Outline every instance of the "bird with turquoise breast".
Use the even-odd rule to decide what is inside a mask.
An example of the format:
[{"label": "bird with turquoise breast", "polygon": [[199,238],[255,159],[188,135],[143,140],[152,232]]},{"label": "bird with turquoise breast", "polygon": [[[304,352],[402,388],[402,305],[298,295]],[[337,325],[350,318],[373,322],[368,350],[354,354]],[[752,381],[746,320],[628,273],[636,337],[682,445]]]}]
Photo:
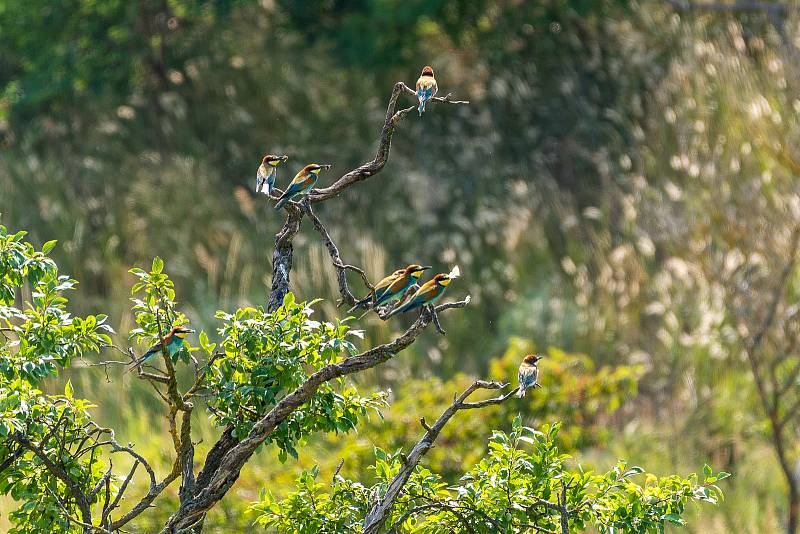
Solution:
[{"label": "bird with turquoise breast", "polygon": [[268,154],[263,157],[260,165],[257,171],[255,192],[261,192],[267,195],[271,194],[274,188],[277,176],[277,167],[288,160],[288,156],[284,155],[279,156]]},{"label": "bird with turquoise breast", "polygon": [[436,95],[438,88],[437,83],[434,77],[434,73],[431,66],[425,66],[422,70],[421,74],[417,81],[415,86],[417,95],[419,102],[418,110],[420,117],[423,113],[427,102]]},{"label": "bird with turquoise breast", "polygon": [[360,300],[350,309],[348,313],[353,311],[359,308],[364,309],[380,306],[396,298],[401,298],[419,279],[422,273],[431,267],[417,264],[411,264],[403,268],[395,271],[377,283],[373,291]]},{"label": "bird with turquoise breast", "polygon": [[[182,348],[184,340],[187,334],[195,331],[184,326],[179,325],[173,327],[167,335],[163,336],[163,341],[170,357],[174,357],[177,352]],[[127,369],[127,373],[160,355],[163,354],[161,339],[154,344],[139,358]]]},{"label": "bird with turquoise breast", "polygon": [[323,165],[312,163],[302,168],[296,175],[290,183],[286,190],[281,196],[275,206],[276,210],[281,208],[289,201],[307,194],[312,190],[318,180],[319,174],[322,170],[327,170],[331,168],[331,165]]},{"label": "bird with turquoise breast", "polygon": [[399,313],[403,313],[427,306],[433,304],[441,297],[445,290],[452,280],[451,276],[446,273],[439,273],[425,283],[403,304],[397,307],[384,317],[385,320]]},{"label": "bird with turquoise breast", "polygon": [[541,387],[538,381],[539,370],[537,364],[544,356],[529,354],[523,360],[519,368],[518,375],[519,384],[517,394],[518,397],[524,397],[527,390],[532,388]]}]

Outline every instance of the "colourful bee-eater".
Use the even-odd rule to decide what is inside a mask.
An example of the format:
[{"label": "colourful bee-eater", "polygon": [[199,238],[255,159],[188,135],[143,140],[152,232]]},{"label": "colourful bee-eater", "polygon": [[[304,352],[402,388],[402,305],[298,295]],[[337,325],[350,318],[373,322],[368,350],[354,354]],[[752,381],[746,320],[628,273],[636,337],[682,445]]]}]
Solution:
[{"label": "colourful bee-eater", "polygon": [[424,283],[405,304],[399,306],[386,315],[384,319],[388,318],[399,313],[403,313],[435,303],[442,295],[452,279],[450,275],[446,273],[441,273],[436,275],[430,280]]},{"label": "colourful bee-eater", "polygon": [[[172,358],[181,348],[186,335],[195,331],[183,326],[176,326],[171,329],[169,333],[162,338],[166,345],[168,353]],[[128,368],[127,373],[156,357],[159,354],[163,354],[162,349],[162,341],[160,340],[147,349],[149,350],[139,358]]]},{"label": "colourful bee-eater", "polygon": [[424,271],[431,268],[430,266],[423,266],[416,264],[411,264],[403,269],[396,270],[395,272],[381,280],[374,288],[374,300],[372,292],[357,302],[354,307],[350,309],[348,313],[360,308],[365,309],[369,307],[373,308],[384,304],[395,298],[400,298],[417,282]]},{"label": "colourful bee-eater", "polygon": [[533,388],[542,386],[538,382],[539,369],[536,363],[544,357],[540,355],[528,354],[523,360],[519,368],[518,377],[519,385],[517,393],[517,397],[524,397],[527,390]]},{"label": "colourful bee-eater", "polygon": [[332,165],[309,164],[298,172],[276,204],[274,209],[279,209],[285,205],[288,201],[300,196],[304,195],[310,192],[318,180],[318,176],[321,171],[330,169]]},{"label": "colourful bee-eater", "polygon": [[270,195],[274,187],[277,176],[277,167],[288,160],[288,156],[265,155],[257,171],[255,191],[264,193]]},{"label": "colourful bee-eater", "polygon": [[437,94],[438,88],[434,75],[433,70],[431,66],[425,66],[422,71],[421,74],[416,83],[416,92],[419,102],[418,110],[420,115],[424,112],[427,101]]}]

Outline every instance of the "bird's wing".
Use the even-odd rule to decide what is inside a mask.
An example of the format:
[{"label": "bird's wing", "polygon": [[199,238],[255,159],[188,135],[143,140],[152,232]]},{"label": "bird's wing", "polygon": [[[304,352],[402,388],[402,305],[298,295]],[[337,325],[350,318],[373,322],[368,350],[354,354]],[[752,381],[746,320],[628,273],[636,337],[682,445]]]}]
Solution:
[{"label": "bird's wing", "polygon": [[[149,347],[147,351],[140,359],[144,360],[152,356],[161,351],[161,341],[159,340],[150,347]],[[166,342],[169,343],[169,341]]]},{"label": "bird's wing", "polygon": [[156,356],[161,350],[161,341],[158,341],[151,346],[150,346],[146,352],[140,357],[128,368],[128,372],[134,369],[149,360]]},{"label": "bird's wing", "polygon": [[428,302],[432,299],[436,297],[441,290],[437,284],[431,280],[425,283],[413,296],[409,302],[404,305],[407,309],[411,309],[417,306],[422,305]]},{"label": "bird's wing", "polygon": [[426,79],[421,77],[417,80],[416,87],[416,92],[418,99],[422,100],[426,100],[429,98],[428,91],[428,83]]},{"label": "bird's wing", "polygon": [[265,171],[263,164],[258,167],[256,182],[256,192],[261,192],[265,183],[266,183],[268,179],[268,175]]},{"label": "bird's wing", "polygon": [[283,198],[292,196],[298,193],[304,189],[305,185],[303,181],[299,182],[293,181],[287,188],[282,197]]},{"label": "bird's wing", "polygon": [[417,81],[416,86],[416,91],[418,98],[426,100],[430,99],[434,95],[436,94],[438,88],[435,79],[427,78],[420,77]]},{"label": "bird's wing", "polygon": [[428,100],[436,93],[435,86],[436,85],[430,84],[425,87],[424,92],[424,97],[427,101]]},{"label": "bird's wing", "polygon": [[520,366],[518,377],[520,386],[527,389],[533,386],[537,382],[538,372],[538,367],[524,364]]},{"label": "bird's wing", "polygon": [[401,272],[396,271],[391,274],[385,277],[378,282],[375,286],[375,290],[386,288],[394,282]]},{"label": "bird's wing", "polygon": [[307,182],[312,177],[312,173],[306,173],[302,171],[297,173],[291,182],[291,185],[299,184],[303,184]]},{"label": "bird's wing", "polygon": [[391,293],[393,284],[401,274],[400,270],[395,272],[387,276],[380,281],[375,287],[375,296],[379,301],[388,294]]},{"label": "bird's wing", "polygon": [[401,276],[396,277],[388,287],[387,291],[393,294],[400,292],[408,286],[409,276],[399,275]]}]

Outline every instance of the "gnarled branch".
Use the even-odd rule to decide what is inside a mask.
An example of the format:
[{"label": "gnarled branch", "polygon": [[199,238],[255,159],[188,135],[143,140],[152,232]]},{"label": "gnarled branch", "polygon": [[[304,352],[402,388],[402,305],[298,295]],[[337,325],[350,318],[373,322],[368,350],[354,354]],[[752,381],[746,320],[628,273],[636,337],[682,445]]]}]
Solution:
[{"label": "gnarled branch", "polygon": [[[417,107],[413,106],[396,111],[397,103],[399,96],[405,93],[416,98],[416,92],[402,82],[397,82],[394,87],[390,98],[383,127],[381,132],[378,149],[374,159],[345,174],[329,187],[312,190],[309,196],[312,203],[325,201],[338,195],[353,184],[366,179],[380,172],[387,162],[391,146],[392,136],[397,125],[402,119]],[[430,101],[454,104],[468,104],[468,101],[451,100],[451,93],[443,97],[435,97]]]},{"label": "gnarled branch", "polygon": [[[280,401],[264,416],[255,424],[246,438],[224,453],[215,472],[204,476],[203,486],[193,499],[180,507],[178,511],[172,516],[162,531],[166,533],[174,533],[190,527],[202,518],[204,514],[222,498],[238,478],[241,469],[255,451],[258,446],[262,444],[274,429],[311,398],[322,384],[331,380],[366,370],[386,361],[412,344],[433,318],[428,310],[424,310],[417,320],[400,336],[389,343],[383,344],[336,363],[326,365],[312,375],[300,386]],[[446,303],[436,307],[436,312],[467,306],[468,299],[461,301]]]}]

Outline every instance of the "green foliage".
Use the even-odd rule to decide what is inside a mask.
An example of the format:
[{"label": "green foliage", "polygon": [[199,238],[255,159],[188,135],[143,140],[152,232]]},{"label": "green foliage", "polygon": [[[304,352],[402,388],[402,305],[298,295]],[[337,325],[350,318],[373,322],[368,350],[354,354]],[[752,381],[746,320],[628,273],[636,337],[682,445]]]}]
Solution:
[{"label": "green foliage", "polygon": [[[7,495],[20,502],[20,506],[8,515],[14,526],[10,532],[42,533],[71,531],[64,510],[75,516],[77,502],[62,497],[68,493],[65,481],[44,466],[48,462],[57,465],[81,491],[90,492],[106,468],[95,449],[81,450],[92,427],[88,412],[89,402],[74,397],[71,383],[67,382],[64,395],[45,395],[36,386],[70,364],[72,359],[111,344],[109,333],[113,333],[104,315],[75,317],[67,311],[66,291],[74,288],[76,281],[58,274],[57,266],[47,255],[56,243],[47,241],[40,252],[23,240],[24,232],[10,234],[4,226],[0,226],[0,463],[4,466],[0,480],[0,494]],[[28,292],[30,300],[19,306],[18,294]],[[65,444],[64,436],[71,437]]]},{"label": "green foliage", "polygon": [[[319,369],[357,352],[347,337],[362,335],[359,331],[350,330],[346,324],[311,320],[313,302],[295,302],[293,294],[288,293],[281,307],[269,314],[260,308],[244,308],[232,313],[218,312],[217,317],[225,323],[219,328],[221,357],[215,359],[207,372],[207,387],[213,393],[208,403],[215,423],[223,427],[234,426],[234,436],[241,438],[247,435],[255,421],[266,413],[276,400],[294,390]],[[322,385],[309,403],[283,423],[269,437],[281,450],[281,461],[286,460],[286,453],[297,459],[296,445],[305,441],[310,434],[319,431],[345,433],[355,428],[357,421],[371,409],[377,410],[385,404],[385,395],[380,392],[364,398],[342,378]],[[208,344],[209,357],[213,354],[214,347]]]},{"label": "green foliage", "polygon": [[[97,449],[79,450],[83,444],[81,439],[88,436],[86,427],[93,424],[87,410],[93,406],[86,401],[73,398],[71,387],[66,388],[65,395],[45,395],[20,378],[0,384],[0,461],[14,459],[0,478],[0,494],[7,495],[20,502],[20,506],[9,514],[10,519],[16,526],[9,532],[39,534],[76,531],[65,515],[65,508],[73,518],[79,516],[76,501],[66,496],[71,495],[64,481],[45,467],[45,461],[56,463],[82,492],[89,493],[100,479],[106,468]],[[17,440],[23,440],[40,451],[44,458],[23,449]],[[69,444],[64,446],[61,436],[70,436]],[[99,498],[96,494],[93,503]]]},{"label": "green foliage", "polygon": [[[36,251],[31,243],[23,241],[25,231],[10,235],[5,226],[0,225],[0,337],[0,373],[4,380],[12,381],[19,377],[32,384],[37,384],[46,377],[57,374],[59,368],[66,368],[72,359],[88,351],[97,352],[102,346],[111,345],[111,340],[108,334],[113,332],[110,326],[106,324],[107,316],[101,314],[75,317],[67,311],[65,292],[74,288],[77,282],[67,276],[59,275],[56,265],[47,255],[56,243],[52,241],[45,244],[42,251]],[[16,304],[17,292],[24,287],[30,288],[30,300],[20,306]]]},{"label": "green foliage", "polygon": [[[167,334],[173,326],[188,324],[188,320],[184,314],[176,309],[176,296],[173,282],[163,270],[164,266],[163,260],[159,257],[154,257],[150,273],[139,268],[134,268],[128,271],[139,279],[132,287],[130,292],[134,295],[142,292],[144,299],[132,298],[134,315],[138,328],[131,330],[129,337],[140,343],[152,344],[161,340],[163,336]],[[183,347],[173,357],[174,362],[179,358],[185,363],[190,363],[189,354],[192,350],[185,341]]]},{"label": "green foliage", "polygon": [[[455,483],[449,484],[439,475],[419,465],[397,500],[387,523],[402,532],[426,532],[430,533],[560,531],[562,518],[566,515],[571,532],[594,528],[604,533],[625,532],[662,533],[666,523],[684,524],[682,517],[689,502],[718,503],[723,493],[715,483],[728,477],[727,472],[714,475],[707,465],[702,478],[693,473],[687,477],[672,476],[661,478],[620,462],[609,472],[597,474],[568,466],[574,462],[569,455],[560,454],[555,441],[560,425],[544,425],[541,432],[522,425],[521,417],[516,417],[510,433],[495,431],[488,443],[488,453]],[[376,482],[369,487],[336,475],[330,487],[316,481],[318,473],[316,468],[299,476],[297,490],[281,501],[265,491],[251,509],[259,525],[293,533],[358,531],[371,502],[385,494],[388,486],[404,463],[400,451],[390,455],[376,447],[374,470]],[[299,518],[314,518],[310,528]],[[634,478],[643,479],[643,483],[634,482]]]},{"label": "green foliage", "polygon": [[351,481],[337,474],[330,485],[330,491],[323,491],[326,484],[317,481],[319,474],[319,468],[315,465],[312,469],[302,472],[296,481],[297,491],[292,493],[283,500],[276,499],[270,491],[262,491],[259,502],[252,505],[250,511],[257,515],[255,523],[267,527],[273,527],[279,531],[294,532],[305,534],[343,532],[356,532],[368,509],[370,489],[358,482]]}]

